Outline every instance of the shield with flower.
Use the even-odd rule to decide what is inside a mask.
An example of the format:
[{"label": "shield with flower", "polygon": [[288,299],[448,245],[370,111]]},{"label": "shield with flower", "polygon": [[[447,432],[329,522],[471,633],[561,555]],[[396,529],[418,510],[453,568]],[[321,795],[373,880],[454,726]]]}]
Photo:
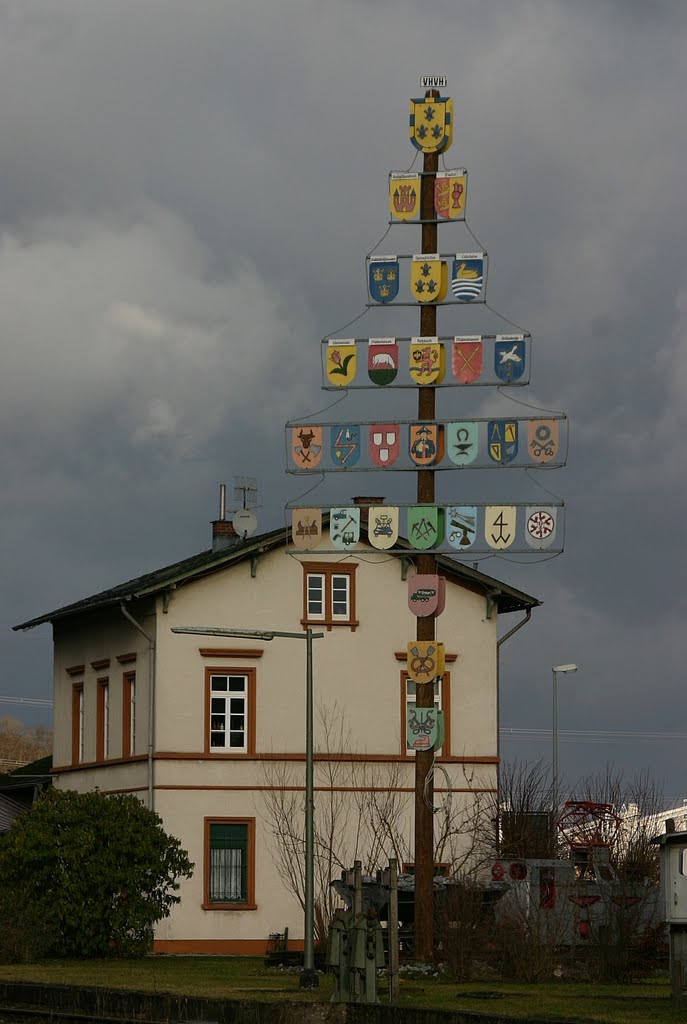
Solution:
[{"label": "shield with flower", "polygon": [[328,339],[326,361],[327,378],[334,386],[345,387],[351,383],[355,377],[357,360],[355,339]]}]

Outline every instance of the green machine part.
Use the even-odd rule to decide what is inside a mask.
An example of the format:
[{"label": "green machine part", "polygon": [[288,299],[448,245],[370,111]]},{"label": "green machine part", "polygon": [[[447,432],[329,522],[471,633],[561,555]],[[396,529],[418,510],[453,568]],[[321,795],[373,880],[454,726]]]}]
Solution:
[{"label": "green machine part", "polygon": [[333,971],[335,978],[335,987],[330,1002],[351,1002],[350,948],[351,928],[353,921],[353,915],[351,911],[338,910],[330,924],[327,949],[327,964]]}]

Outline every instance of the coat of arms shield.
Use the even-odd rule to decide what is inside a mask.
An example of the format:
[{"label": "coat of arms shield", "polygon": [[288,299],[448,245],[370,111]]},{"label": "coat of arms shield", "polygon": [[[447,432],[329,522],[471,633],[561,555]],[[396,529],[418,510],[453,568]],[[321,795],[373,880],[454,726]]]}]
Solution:
[{"label": "coat of arms shield", "polygon": [[455,379],[465,384],[470,384],[477,380],[481,375],[483,367],[483,345],[481,336],[455,336],[452,348],[452,369]]},{"label": "coat of arms shield", "polygon": [[370,257],[369,264],[369,290],[372,301],[379,303],[390,303],[396,298],[399,288],[399,262],[396,255],[386,256]]},{"label": "coat of arms shield", "polygon": [[338,549],[347,550],[358,542],[360,538],[360,507],[333,507],[330,511],[329,529],[332,545]]},{"label": "coat of arms shield", "polygon": [[477,506],[457,506],[453,505],[446,508],[446,532],[448,543],[453,547],[459,550],[464,550],[472,546],[477,536]]},{"label": "coat of arms shield", "polygon": [[427,467],[439,461],[440,453],[440,439],[439,435],[440,429],[438,424],[432,423],[419,422],[409,424],[409,454],[414,464],[420,467]]},{"label": "coat of arms shield", "polygon": [[497,335],[494,350],[494,372],[499,379],[507,383],[516,381],[522,376],[525,368],[526,343],[522,336],[510,335]]},{"label": "coat of arms shield", "polygon": [[316,548],[320,545],[322,532],[322,513],[320,508],[294,508],[292,512],[292,540],[295,547],[304,550],[311,550]]},{"label": "coat of arms shield", "polygon": [[410,272],[410,288],[412,296],[418,303],[440,303],[446,297],[448,284],[448,267],[446,262],[440,258],[438,254],[422,254],[413,256]]},{"label": "coat of arms shield", "polygon": [[443,712],[437,708],[417,708],[415,704],[407,704],[406,719],[406,744],[408,750],[428,750],[441,748],[444,742],[444,721]]},{"label": "coat of arms shield", "polygon": [[448,423],[446,427],[446,444],[448,457],[456,466],[463,466],[468,465],[474,461],[478,453],[479,446],[478,439],[478,423],[473,421],[458,421]]},{"label": "coat of arms shield", "polygon": [[368,338],[368,376],[373,383],[383,387],[392,382],[396,378],[398,370],[398,345],[395,338]]},{"label": "coat of arms shield", "polygon": [[560,432],[558,420],[550,419],[536,419],[528,421],[528,442],[527,447],[530,457],[534,462],[542,464],[553,461],[558,453]]},{"label": "coat of arms shield", "polygon": [[516,458],[518,451],[518,420],[501,419],[488,421],[487,436],[487,446],[490,459],[500,465],[505,465],[511,462]]},{"label": "coat of arms shield", "polygon": [[487,506],[485,510],[485,539],[490,547],[499,550],[503,550],[512,546],[515,540],[516,522],[516,506]]},{"label": "coat of arms shield", "polygon": [[417,617],[428,617],[437,612],[439,601],[439,574],[416,574],[408,578],[408,605],[411,612]]},{"label": "coat of arms shield", "polygon": [[409,133],[411,141],[416,148],[424,153],[437,153],[446,151],[451,144],[453,136],[453,100],[447,97],[431,98],[410,99],[410,114]]},{"label": "coat of arms shield", "polygon": [[551,547],[556,537],[557,513],[556,506],[526,507],[526,522],[525,535],[528,545],[534,549],[541,550]]},{"label": "coat of arms shield", "polygon": [[394,547],[398,539],[399,529],[399,510],[396,506],[370,506],[368,512],[368,542],[377,549],[386,550]]},{"label": "coat of arms shield", "polygon": [[303,425],[292,427],[292,443],[291,447],[292,459],[297,468],[308,470],[316,468],[320,463],[322,456],[322,426]]},{"label": "coat of arms shield", "polygon": [[427,550],[439,545],[443,539],[443,509],[439,507],[430,505],[409,506],[407,516],[407,524],[408,538],[412,547],[418,550]]},{"label": "coat of arms shield", "polygon": [[418,683],[425,683],[432,682],[438,676],[444,675],[445,667],[445,645],[434,640],[426,641],[415,640],[408,643],[407,652],[407,671],[409,678]]},{"label": "coat of arms shield", "polygon": [[451,288],[455,299],[461,302],[467,302],[484,301],[485,265],[485,253],[457,253],[452,265]]},{"label": "coat of arms shield", "polygon": [[405,221],[414,220],[420,216],[421,177],[419,173],[411,174],[403,172],[392,172],[389,177],[390,214],[393,219]]},{"label": "coat of arms shield", "polygon": [[328,380],[336,386],[343,387],[351,383],[355,377],[357,361],[355,339],[328,339],[326,354],[326,369]]},{"label": "coat of arms shield", "polygon": [[349,424],[333,425],[330,430],[331,458],[334,466],[349,468],[356,464],[359,460],[361,448],[361,430],[359,425]]},{"label": "coat of arms shield", "polygon": [[429,385],[439,383],[443,377],[445,369],[444,348],[436,336],[412,337],[409,352],[409,368],[410,376],[417,385]]},{"label": "coat of arms shield", "polygon": [[434,200],[434,206],[438,217],[448,220],[461,220],[465,218],[465,206],[467,179],[467,172],[463,169],[438,172],[435,179]]},{"label": "coat of arms shield", "polygon": [[369,429],[369,452],[372,462],[381,468],[391,466],[397,461],[400,451],[400,424],[372,424]]}]

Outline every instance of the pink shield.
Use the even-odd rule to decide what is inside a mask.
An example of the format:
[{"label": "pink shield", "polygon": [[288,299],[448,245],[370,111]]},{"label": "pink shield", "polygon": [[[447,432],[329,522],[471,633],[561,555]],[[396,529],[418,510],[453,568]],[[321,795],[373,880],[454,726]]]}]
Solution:
[{"label": "pink shield", "polygon": [[392,465],[397,461],[400,450],[400,424],[372,424],[369,429],[369,447],[370,457],[373,463],[382,468]]},{"label": "pink shield", "polygon": [[472,383],[481,376],[483,364],[483,346],[481,337],[465,338],[455,337],[452,349],[452,370],[455,379],[466,384]]},{"label": "pink shield", "polygon": [[408,579],[408,604],[411,611],[416,617],[427,617],[437,612],[440,593],[440,576],[433,574],[416,574]]}]

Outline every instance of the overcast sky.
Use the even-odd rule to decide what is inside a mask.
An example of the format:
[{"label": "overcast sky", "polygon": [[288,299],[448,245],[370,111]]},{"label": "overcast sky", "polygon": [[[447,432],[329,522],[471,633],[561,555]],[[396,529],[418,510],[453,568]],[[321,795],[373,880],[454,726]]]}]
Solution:
[{"label": "overcast sky", "polygon": [[[51,629],[14,634],[11,625],[208,547],[210,520],[216,517],[218,484],[248,474],[260,480],[260,528],[275,528],[305,484],[284,472],[284,423],[328,406],[332,395],[320,390],[320,341],[365,310],[365,257],[387,230],[388,171],[408,168],[415,154],[407,130],[408,99],[420,95],[419,74],[446,74],[455,106],[455,137],[445,165],[468,167],[468,223],[489,254],[488,304],[534,336],[531,385],[514,396],[570,415],[569,467],[538,474],[567,504],[566,551],[561,557],[524,566],[504,558],[483,559],[480,568],[543,599],[531,622],[502,648],[502,726],[551,729],[551,666],[576,661],[580,671],[559,680],[560,770],[572,781],[609,761],[628,773],[649,768],[671,797],[684,797],[684,740],[568,741],[564,730],[687,733],[685,714],[687,383],[686,125],[687,7],[683,0],[433,0],[418,5],[401,0],[0,0],[0,384],[2,564],[0,663],[3,695],[51,695]],[[417,313],[369,312],[342,336],[416,335]],[[506,397],[443,391],[438,415],[518,411]],[[511,329],[488,310],[440,311],[441,335]],[[393,494],[400,475],[328,481],[335,504],[360,491]],[[505,501],[543,493],[520,472],[493,470]],[[550,757],[550,736],[540,741],[504,740],[504,756]],[[419,230],[396,227],[378,252],[417,251]],[[373,418],[372,392],[360,392],[342,405],[334,416]],[[383,396],[390,414],[413,417],[411,392]],[[454,225],[445,249],[475,248]]]}]

